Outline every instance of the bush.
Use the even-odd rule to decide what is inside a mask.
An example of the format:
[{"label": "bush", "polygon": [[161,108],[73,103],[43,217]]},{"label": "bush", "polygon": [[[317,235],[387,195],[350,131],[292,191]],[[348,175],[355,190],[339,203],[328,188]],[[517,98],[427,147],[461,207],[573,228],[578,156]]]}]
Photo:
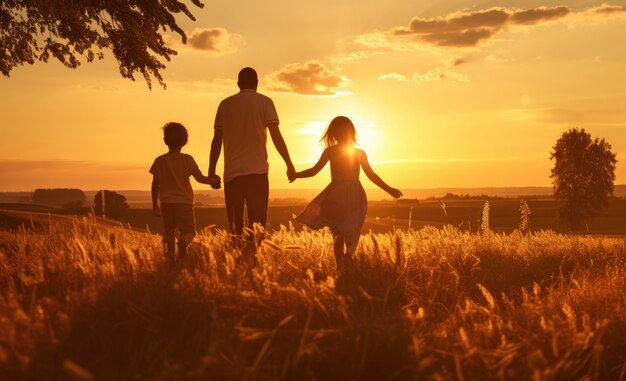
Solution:
[{"label": "bush", "polygon": [[126,197],[114,191],[105,190],[97,192],[94,198],[94,211],[97,215],[119,220],[123,218],[129,207],[126,201]]},{"label": "bush", "polygon": [[83,205],[87,198],[82,190],[70,188],[65,189],[61,188],[57,188],[53,189],[36,189],[33,194],[32,203],[40,205],[56,207],[63,207],[70,205],[73,207],[79,207]]}]

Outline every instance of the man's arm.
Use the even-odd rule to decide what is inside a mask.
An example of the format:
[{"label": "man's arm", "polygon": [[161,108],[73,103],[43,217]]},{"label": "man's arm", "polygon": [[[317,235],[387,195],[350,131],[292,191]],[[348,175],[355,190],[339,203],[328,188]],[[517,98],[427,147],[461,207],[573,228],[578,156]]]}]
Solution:
[{"label": "man's arm", "polygon": [[270,132],[271,138],[274,145],[281,156],[285,162],[287,166],[287,174],[288,178],[292,178],[295,174],[295,168],[291,160],[288,150],[287,146],[278,127],[278,123],[274,123],[267,126]]},{"label": "man's arm", "polygon": [[216,175],[216,165],[221,153],[222,143],[222,129],[215,129],[210,151],[210,157],[209,168],[208,172],[209,176]]},{"label": "man's arm", "polygon": [[159,188],[159,180],[157,176],[153,174],[153,179],[151,187],[151,191],[153,207],[153,211],[156,216],[160,216],[161,212],[160,208],[158,204]]},{"label": "man's arm", "polygon": [[208,176],[213,183],[218,183],[216,188],[212,183],[211,185],[213,189],[218,189],[221,178],[216,174],[216,166],[221,152],[222,144],[222,129],[214,129],[214,136],[211,144],[210,155],[209,167],[208,172]]}]

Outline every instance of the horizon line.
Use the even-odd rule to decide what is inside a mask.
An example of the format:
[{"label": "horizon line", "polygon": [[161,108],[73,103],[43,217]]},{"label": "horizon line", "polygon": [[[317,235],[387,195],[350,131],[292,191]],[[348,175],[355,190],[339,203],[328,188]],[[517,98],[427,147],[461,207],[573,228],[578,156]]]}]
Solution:
[{"label": "horizon line", "polygon": [[[401,188],[402,190],[409,191],[423,191],[446,190],[470,190],[493,189],[550,189],[553,187],[549,185],[529,185],[525,186],[478,186],[474,187],[452,186],[440,187],[418,188]],[[85,192],[97,192],[103,189],[108,190],[122,192],[150,192],[150,189],[129,189],[119,188],[115,189],[111,188],[84,189],[73,187],[42,187],[29,190],[0,190],[0,193],[27,193],[32,192],[37,189],[79,189]],[[300,188],[270,188],[270,190],[283,191],[299,191],[303,190],[310,191],[320,191],[320,187]],[[223,188],[218,189],[194,189],[194,192],[212,192],[214,191],[223,192]],[[375,190],[376,191],[384,192],[384,190],[374,187],[369,188],[363,187],[367,191]],[[615,187],[622,186],[626,186],[626,182],[625,184],[614,184]]]}]

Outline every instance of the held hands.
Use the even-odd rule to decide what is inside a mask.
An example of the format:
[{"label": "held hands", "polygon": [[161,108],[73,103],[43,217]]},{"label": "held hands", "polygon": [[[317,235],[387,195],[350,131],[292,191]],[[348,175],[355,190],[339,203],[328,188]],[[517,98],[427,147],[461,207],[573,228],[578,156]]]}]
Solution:
[{"label": "held hands", "polygon": [[397,199],[403,196],[403,193],[398,189],[394,188],[390,188],[387,192],[395,199]]},{"label": "held hands", "polygon": [[209,177],[209,185],[210,185],[212,189],[220,189],[221,187],[221,179],[218,175],[214,174],[209,174],[208,179]]},{"label": "held hands", "polygon": [[153,207],[153,211],[154,215],[158,217],[162,216],[162,214],[160,206],[158,204],[154,204]]},{"label": "held hands", "polygon": [[294,166],[289,166],[287,170],[287,176],[290,183],[292,183],[297,177],[297,173]]}]

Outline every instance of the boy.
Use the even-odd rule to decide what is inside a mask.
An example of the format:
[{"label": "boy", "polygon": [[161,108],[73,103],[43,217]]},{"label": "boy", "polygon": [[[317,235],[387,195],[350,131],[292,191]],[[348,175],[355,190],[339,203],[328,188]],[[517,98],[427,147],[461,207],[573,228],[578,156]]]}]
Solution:
[{"label": "boy", "polygon": [[[186,257],[188,244],[195,238],[195,222],[193,208],[193,191],[189,179],[191,175],[198,183],[208,184],[219,189],[221,179],[217,176],[208,177],[203,175],[192,156],[180,152],[182,148],[188,141],[188,132],[182,124],[174,122],[170,122],[163,127],[165,144],[169,147],[169,152],[156,158],[149,172],[153,175],[152,190],[153,211],[155,215],[163,217],[165,231],[163,241],[166,246],[167,254],[171,265],[175,263],[175,241],[176,229],[179,233],[178,245],[178,258]],[[160,208],[158,202],[159,198],[161,203]]]}]

